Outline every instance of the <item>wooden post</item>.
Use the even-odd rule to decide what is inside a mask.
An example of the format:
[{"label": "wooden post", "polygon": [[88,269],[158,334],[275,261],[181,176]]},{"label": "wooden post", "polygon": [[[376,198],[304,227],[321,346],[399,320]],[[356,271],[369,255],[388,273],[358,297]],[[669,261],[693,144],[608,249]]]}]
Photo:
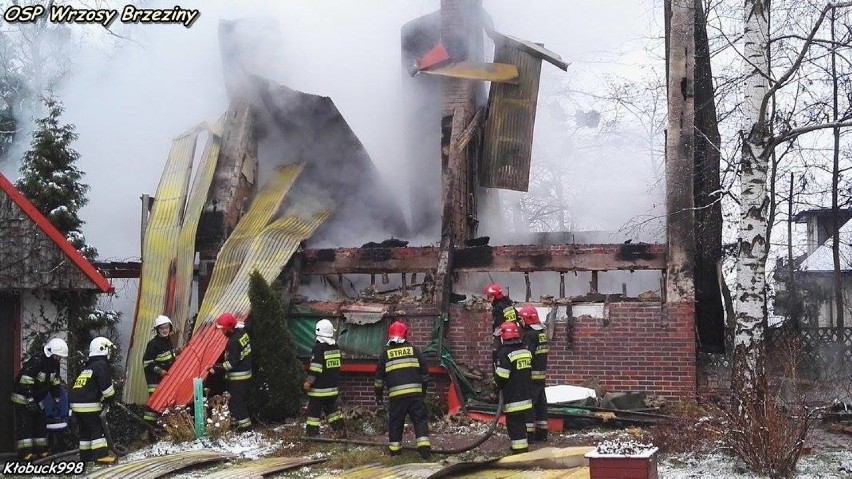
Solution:
[{"label": "wooden post", "polygon": [[560,272],[559,275],[560,280],[559,285],[559,297],[561,298],[565,298],[565,279],[564,272]]},{"label": "wooden post", "polygon": [[529,302],[531,298],[531,286],[530,282],[529,273],[525,271],[524,275],[525,283],[526,290],[525,288],[525,302]]},{"label": "wooden post", "polygon": [[695,67],[695,0],[669,0],[668,32],[667,67],[668,119],[666,134],[666,162],[667,271],[666,296],[669,302],[694,303],[695,297],[694,279],[695,253],[695,222],[693,189],[694,173],[695,112],[694,101]]},{"label": "wooden post", "polygon": [[598,293],[598,271],[592,271],[591,274],[590,289],[590,293]]},{"label": "wooden post", "polygon": [[403,297],[407,296],[408,294],[407,281],[407,276],[405,272],[401,273],[401,280],[402,284],[401,289],[402,293],[401,293]]}]

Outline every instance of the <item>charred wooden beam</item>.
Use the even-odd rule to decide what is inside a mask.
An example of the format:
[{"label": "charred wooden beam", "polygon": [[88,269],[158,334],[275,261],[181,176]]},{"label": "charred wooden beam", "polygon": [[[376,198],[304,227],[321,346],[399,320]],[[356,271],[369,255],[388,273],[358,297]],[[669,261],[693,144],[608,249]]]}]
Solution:
[{"label": "charred wooden beam", "polygon": [[92,264],[108,278],[139,278],[141,274],[141,262],[95,262]]},{"label": "charred wooden beam", "polygon": [[[453,272],[516,272],[555,271],[662,270],[666,269],[665,246],[660,244],[601,244],[575,245],[521,245],[490,247],[453,248]],[[329,250],[317,250],[307,249],[303,251],[305,274],[365,274],[430,272],[438,270],[439,247],[407,247],[403,248],[374,248],[367,250],[360,248],[344,248]]]}]

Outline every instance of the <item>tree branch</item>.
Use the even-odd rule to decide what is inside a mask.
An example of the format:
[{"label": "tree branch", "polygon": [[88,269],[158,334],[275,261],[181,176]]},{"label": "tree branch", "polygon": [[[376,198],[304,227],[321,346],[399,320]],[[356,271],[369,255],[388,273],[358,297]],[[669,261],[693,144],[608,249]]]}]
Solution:
[{"label": "tree branch", "polygon": [[770,150],[782,142],[792,139],[806,133],[824,129],[852,127],[852,120],[848,121],[844,121],[827,123],[814,125],[810,125],[792,129],[774,137],[769,142],[767,150]]},{"label": "tree branch", "polygon": [[808,52],[821,25],[829,11],[836,8],[846,8],[852,6],[852,0],[847,2],[831,3],[826,5],[821,12],[819,17],[805,41],[794,62],[782,76],[767,91],[762,101],[758,118],[761,122],[765,117],[766,111],[770,100],[778,90],[786,84],[786,83],[799,68],[807,52]]}]

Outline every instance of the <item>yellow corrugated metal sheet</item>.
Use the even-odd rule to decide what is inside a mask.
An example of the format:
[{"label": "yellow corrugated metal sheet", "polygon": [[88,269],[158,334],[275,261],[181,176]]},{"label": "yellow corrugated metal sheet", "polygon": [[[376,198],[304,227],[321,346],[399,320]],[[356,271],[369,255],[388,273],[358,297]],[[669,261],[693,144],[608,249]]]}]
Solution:
[{"label": "yellow corrugated metal sheet", "polygon": [[371,464],[351,469],[336,473],[319,476],[317,479],[425,479],[441,468],[441,464],[429,463],[411,463],[395,466],[385,466],[378,464]]},{"label": "yellow corrugated metal sheet", "polygon": [[[183,344],[184,332],[189,314],[195,255],[195,244],[199,221],[208,195],[218,160],[221,143],[221,137],[210,130],[205,148],[196,171],[192,187],[188,197],[182,225],[180,230],[176,255],[174,306],[171,317],[179,347]],[[215,129],[221,130],[222,119]]]},{"label": "yellow corrugated metal sheet", "polygon": [[108,466],[94,471],[85,477],[89,479],[152,479],[161,477],[182,469],[207,463],[222,461],[234,458],[232,454],[205,451],[190,451],[155,457]]},{"label": "yellow corrugated metal sheet", "polygon": [[459,475],[453,477],[464,478],[501,479],[590,479],[590,475],[588,467],[579,467],[581,468],[541,470],[511,469],[488,469]]},{"label": "yellow corrugated metal sheet", "polygon": [[252,240],[268,225],[270,220],[277,212],[285,196],[303,169],[303,165],[288,165],[277,170],[270,180],[266,182],[256,196],[249,209],[239,222],[224,244],[217,258],[209,285],[199,310],[199,315],[193,330],[197,331],[203,324],[212,322],[221,311],[215,309],[228,290],[247,254]]},{"label": "yellow corrugated metal sheet", "polygon": [[[238,316],[247,316],[250,310],[248,293],[250,275],[257,270],[267,282],[272,282],[280,273],[301,242],[309,238],[317,228],[331,216],[331,212],[323,209],[309,218],[303,219],[293,212],[267,226],[251,243],[245,258],[234,276],[233,280],[214,308],[216,313],[227,311]],[[212,321],[215,316],[210,316],[204,321]]]},{"label": "yellow corrugated metal sheet", "polygon": [[427,479],[434,476],[439,477],[498,479],[590,479],[589,467],[583,467],[545,470],[529,468],[523,469],[491,468],[459,473],[451,476],[444,476],[440,473],[442,466],[436,463],[411,463],[395,466],[385,466],[378,464],[372,464],[317,477],[317,479]]},{"label": "yellow corrugated metal sheet", "polygon": [[444,76],[453,78],[517,84],[519,76],[518,68],[514,65],[505,63],[490,63],[467,61],[462,61],[444,67],[421,71],[421,73],[432,75]]},{"label": "yellow corrugated metal sheet", "polygon": [[541,60],[502,41],[495,39],[495,60],[516,65],[519,72],[518,84],[514,85],[493,82],[490,87],[488,115],[485,125],[483,152],[479,170],[480,183],[483,187],[508,189],[522,191],[528,191],[533,136],[541,66]]},{"label": "yellow corrugated metal sheet", "polygon": [[127,373],[123,396],[124,402],[140,404],[145,402],[148,396],[144,372],[140,366],[147,342],[150,337],[154,318],[163,312],[172,261],[175,257],[197,137],[197,129],[174,140],[165,169],[158,186],[153,207],[143,243],[143,261],[140,282],[140,288],[133,333],[127,357]]},{"label": "yellow corrugated metal sheet", "polygon": [[297,468],[326,461],[323,459],[312,459],[285,457],[274,457],[272,458],[264,458],[233,466],[227,468],[216,472],[204,475],[204,479],[262,479],[264,476],[278,472]]}]

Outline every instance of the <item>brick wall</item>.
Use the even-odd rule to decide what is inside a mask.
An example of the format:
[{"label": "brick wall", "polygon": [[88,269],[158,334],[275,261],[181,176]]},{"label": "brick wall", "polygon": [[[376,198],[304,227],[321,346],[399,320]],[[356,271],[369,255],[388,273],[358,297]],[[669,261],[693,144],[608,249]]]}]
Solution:
[{"label": "brick wall", "polygon": [[[563,384],[578,384],[588,378],[598,378],[601,385],[611,392],[642,391],[669,399],[696,399],[696,354],[693,321],[693,306],[689,304],[664,304],[649,302],[622,302],[608,304],[603,318],[581,317],[573,321],[573,337],[569,350],[568,333],[570,321],[557,321],[549,353],[548,385]],[[467,310],[459,306],[452,306],[449,339],[455,361],[490,372],[491,331],[490,310]],[[343,401],[349,405],[371,404],[373,400],[372,374],[353,374],[345,376],[342,386],[344,394]],[[418,316],[401,319],[409,326],[411,342],[421,347],[425,346],[430,338],[434,318],[427,316]],[[445,396],[447,386],[444,378],[432,378],[438,385],[431,390]]]}]

